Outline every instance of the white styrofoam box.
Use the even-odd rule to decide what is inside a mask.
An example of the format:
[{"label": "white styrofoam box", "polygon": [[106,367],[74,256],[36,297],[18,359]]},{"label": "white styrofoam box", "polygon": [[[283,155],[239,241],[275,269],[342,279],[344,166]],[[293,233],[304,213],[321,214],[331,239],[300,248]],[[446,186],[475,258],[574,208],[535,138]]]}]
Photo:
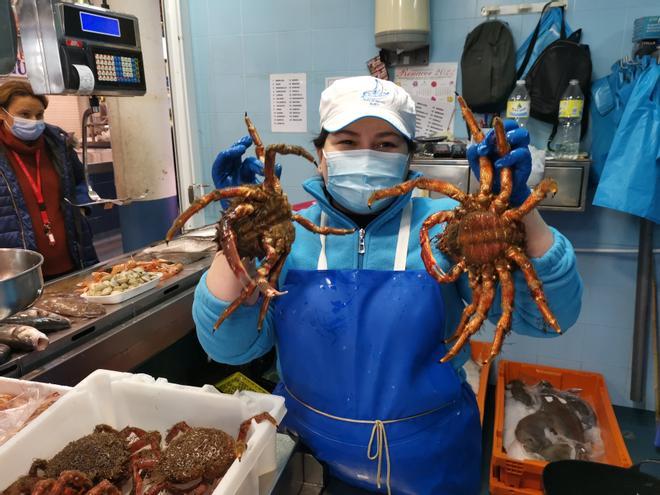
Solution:
[{"label": "white styrofoam box", "polygon": [[17,395],[29,389],[35,388],[45,393],[45,395],[49,394],[53,392],[57,392],[63,395],[72,389],[70,387],[47,383],[35,382],[24,380],[10,378],[0,377],[0,394],[4,393]]},{"label": "white styrofoam box", "polygon": [[[33,399],[37,399],[45,398],[53,392],[57,392],[62,396],[68,392],[72,388],[53,384],[36,382],[10,378],[0,377],[0,394],[4,394],[19,395],[26,392],[31,392],[38,391],[38,395],[32,395]],[[36,403],[27,403],[22,406],[0,412],[0,449],[11,437],[21,433],[16,431],[19,422],[21,424],[28,419],[38,406],[40,404]],[[44,413],[43,413],[36,418],[31,422],[40,421]]]},{"label": "white styrofoam box", "polygon": [[[261,412],[269,412],[279,423],[286,412],[283,397],[249,392],[240,392],[233,395],[222,394],[210,385],[199,388],[168,383],[165,379],[154,380],[151,376],[100,370],[96,370],[41,415],[39,422],[34,421],[0,448],[0,489],[4,489],[19,476],[26,473],[35,457],[49,459],[72,441],[91,433],[97,424],[107,424],[119,430],[129,425],[149,430],[157,430],[164,434],[171,426],[180,421],[186,421],[190,426],[219,428],[236,438],[241,422]],[[252,495],[259,492],[258,476],[276,469],[276,430],[269,421],[252,426],[248,435],[247,449],[241,460],[234,462],[213,493],[217,495]]]}]

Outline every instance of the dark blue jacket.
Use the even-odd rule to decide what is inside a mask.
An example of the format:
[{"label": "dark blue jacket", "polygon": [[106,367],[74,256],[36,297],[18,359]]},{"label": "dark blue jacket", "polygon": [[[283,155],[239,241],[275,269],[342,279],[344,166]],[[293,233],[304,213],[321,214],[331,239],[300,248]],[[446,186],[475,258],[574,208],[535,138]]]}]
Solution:
[{"label": "dark blue jacket", "polygon": [[[61,206],[64,217],[70,254],[78,270],[99,262],[93,245],[91,228],[80,208],[73,207],[64,200],[64,196],[78,203],[76,190],[86,190],[83,167],[72,147],[67,145],[67,137],[63,129],[47,124],[44,135],[52,161],[60,177],[62,190]],[[17,179],[7,157],[7,150],[0,144],[0,247],[13,247],[37,250],[33,225],[25,204],[24,198]]]}]

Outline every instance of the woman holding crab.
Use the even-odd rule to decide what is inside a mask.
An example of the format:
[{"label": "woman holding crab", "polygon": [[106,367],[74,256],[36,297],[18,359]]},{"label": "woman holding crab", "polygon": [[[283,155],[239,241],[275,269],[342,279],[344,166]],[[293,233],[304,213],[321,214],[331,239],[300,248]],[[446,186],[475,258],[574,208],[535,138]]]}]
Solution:
[{"label": "woman holding crab", "polygon": [[[459,325],[467,301],[469,325],[478,329],[487,298],[493,301],[487,316],[496,323],[510,305],[502,305],[499,286],[509,287],[514,302],[510,325],[516,332],[536,336],[557,335],[553,330],[546,332],[544,319],[520,269],[499,285],[483,276],[478,284],[463,273],[452,283],[439,284],[426,270],[418,240],[424,221],[438,212],[453,209],[458,205],[453,199],[411,198],[412,190],[368,204],[374,192],[420,176],[408,169],[414,147],[415,109],[411,97],[395,84],[366,76],[338,80],[321,94],[321,133],[315,140],[319,162],[319,175],[303,184],[317,203],[300,213],[317,225],[356,229],[351,235],[320,236],[296,226],[296,239],[279,278],[279,289],[287,293],[275,299],[260,331],[256,330],[259,311],[256,294],[226,319],[219,331],[212,332],[216,319],[244,289],[221,252],[199,283],[193,308],[199,340],[211,359],[228,364],[243,364],[264,354],[276,345],[281,382],[275,392],[285,396],[288,412],[283,425],[297,434],[334,476],[354,485],[379,492],[421,494],[477,494],[480,486],[481,433],[475,396],[465,382],[462,365],[470,354],[467,345],[450,362],[437,363],[448,351],[443,343]],[[524,250],[542,284],[549,308],[562,330],[572,326],[579,312],[582,289],[571,244],[562,234],[547,226],[534,208],[521,220],[525,233]],[[513,171],[509,208],[520,207],[531,194],[526,182],[531,168],[528,133],[507,122],[507,138],[512,150],[500,157],[496,154],[493,134],[468,149],[469,164],[477,174],[481,157],[496,157],[493,192],[499,192],[498,172],[505,167]],[[219,155],[213,170],[217,188],[253,180],[261,165],[255,158],[241,159],[252,140],[245,138]],[[450,273],[455,262],[435,249],[439,273]],[[443,231],[444,224],[432,227],[431,237]]]}]

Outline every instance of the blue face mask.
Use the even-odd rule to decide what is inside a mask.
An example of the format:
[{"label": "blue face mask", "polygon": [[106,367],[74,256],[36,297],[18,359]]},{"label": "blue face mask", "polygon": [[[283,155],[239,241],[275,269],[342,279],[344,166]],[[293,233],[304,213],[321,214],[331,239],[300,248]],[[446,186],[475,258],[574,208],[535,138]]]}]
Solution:
[{"label": "blue face mask", "polygon": [[8,111],[3,109],[7,115],[11,116],[14,122],[11,127],[8,126],[13,135],[19,139],[26,141],[33,141],[40,137],[45,128],[45,124],[44,120],[37,120],[27,119],[11,115]]},{"label": "blue face mask", "polygon": [[385,152],[363,149],[359,150],[328,152],[324,152],[328,168],[328,174],[327,189],[333,199],[343,207],[352,212],[363,215],[377,212],[389,206],[396,198],[390,198],[378,201],[369,208],[367,203],[369,198],[376,190],[391,187],[402,182],[408,166],[408,154]]}]

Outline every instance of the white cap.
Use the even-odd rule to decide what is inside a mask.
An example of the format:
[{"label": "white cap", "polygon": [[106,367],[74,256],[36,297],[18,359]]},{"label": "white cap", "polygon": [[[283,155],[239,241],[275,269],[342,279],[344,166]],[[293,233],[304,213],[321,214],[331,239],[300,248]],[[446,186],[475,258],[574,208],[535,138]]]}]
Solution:
[{"label": "white cap", "polygon": [[359,76],[337,80],[322,92],[319,108],[321,127],[329,132],[335,132],[361,118],[370,117],[380,118],[386,121],[409,139],[413,139],[415,134],[415,105],[413,99],[404,89],[390,81],[378,79],[371,76]]}]

